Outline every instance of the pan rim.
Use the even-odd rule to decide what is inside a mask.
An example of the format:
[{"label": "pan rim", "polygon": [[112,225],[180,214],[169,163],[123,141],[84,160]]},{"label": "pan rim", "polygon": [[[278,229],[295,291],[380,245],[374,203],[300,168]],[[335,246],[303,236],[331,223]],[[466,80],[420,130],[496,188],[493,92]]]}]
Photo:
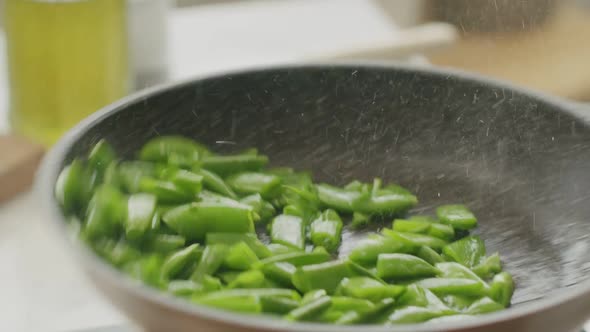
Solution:
[{"label": "pan rim", "polygon": [[[590,119],[581,112],[575,103],[497,79],[485,77],[460,70],[443,68],[425,67],[394,62],[367,61],[337,62],[332,61],[301,64],[250,67],[243,69],[198,76],[177,82],[168,83],[152,87],[132,94],[101,109],[84,119],[66,133],[46,155],[36,176],[34,191],[41,201],[41,207],[48,215],[54,230],[74,255],[79,264],[87,274],[90,269],[112,284],[118,285],[137,298],[163,306],[186,315],[217,321],[236,326],[282,331],[352,332],[361,329],[367,332],[423,332],[481,327],[517,319],[542,311],[551,309],[564,303],[586,296],[590,293],[590,279],[568,288],[556,291],[553,296],[544,298],[494,313],[487,314],[472,320],[440,323],[436,325],[422,324],[391,326],[359,325],[349,326],[337,326],[329,324],[305,323],[292,323],[270,317],[242,315],[195,304],[170,296],[160,291],[133,281],[98,256],[79,240],[68,237],[65,217],[61,211],[54,195],[54,186],[64,158],[82,135],[96,123],[125,109],[129,105],[139,100],[200,81],[220,79],[232,75],[239,75],[286,70],[366,69],[403,71],[426,75],[446,76],[485,84],[494,87],[511,90],[538,100],[572,116],[586,125],[590,125]],[[122,308],[117,308],[126,314]]]}]

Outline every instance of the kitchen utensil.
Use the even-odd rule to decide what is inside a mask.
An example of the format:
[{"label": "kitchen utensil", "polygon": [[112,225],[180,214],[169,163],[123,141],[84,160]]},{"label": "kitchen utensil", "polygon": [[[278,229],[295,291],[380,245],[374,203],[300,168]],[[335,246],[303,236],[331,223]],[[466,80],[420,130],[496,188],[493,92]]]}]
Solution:
[{"label": "kitchen utensil", "polygon": [[[465,202],[480,218],[479,232],[492,252],[499,251],[504,260],[505,269],[515,275],[517,286],[512,308],[470,320],[435,325],[381,326],[341,326],[291,323],[267,317],[238,315],[188,303],[143,286],[121,274],[78,242],[69,240],[71,250],[99,289],[133,320],[148,330],[159,331],[339,331],[393,332],[462,331],[485,332],[514,331],[537,332],[578,330],[590,314],[590,240],[590,206],[587,202],[590,192],[590,135],[589,118],[580,105],[462,72],[404,66],[356,64],[352,65],[312,65],[271,68],[232,73],[154,88],[134,95],[105,108],[81,122],[56,145],[44,162],[36,184],[48,217],[65,240],[65,220],[53,195],[56,178],[61,168],[73,158],[85,154],[98,139],[107,138],[119,152],[129,156],[152,136],[171,134],[191,136],[218,151],[232,151],[254,146],[270,157],[274,164],[312,170],[318,180],[341,184],[351,179],[368,180],[376,176],[405,185],[422,199],[416,212],[430,212],[437,204]],[[362,234],[346,231],[341,252],[346,254]]]}]

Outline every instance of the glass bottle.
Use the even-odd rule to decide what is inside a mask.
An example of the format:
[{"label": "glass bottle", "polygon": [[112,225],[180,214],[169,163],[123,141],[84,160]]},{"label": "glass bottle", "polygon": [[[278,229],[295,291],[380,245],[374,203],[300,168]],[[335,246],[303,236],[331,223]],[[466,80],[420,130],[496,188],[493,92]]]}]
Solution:
[{"label": "glass bottle", "polygon": [[6,31],[9,79],[9,113],[12,132],[26,136],[47,146],[55,142],[63,133],[85,117],[102,107],[128,93],[129,85],[126,15],[126,0],[5,0],[5,27]]}]

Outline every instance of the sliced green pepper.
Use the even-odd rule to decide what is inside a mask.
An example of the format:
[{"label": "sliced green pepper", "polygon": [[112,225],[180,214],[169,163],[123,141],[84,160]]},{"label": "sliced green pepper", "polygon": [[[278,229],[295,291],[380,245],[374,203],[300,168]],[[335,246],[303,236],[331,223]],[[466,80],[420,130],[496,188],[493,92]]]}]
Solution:
[{"label": "sliced green pepper", "polygon": [[325,248],[330,252],[335,252],[338,248],[340,244],[343,225],[342,221],[336,211],[329,209],[321,213],[319,217],[312,222],[310,226],[310,235],[312,243],[316,246],[321,246]]},{"label": "sliced green pepper", "polygon": [[283,254],[295,252],[301,252],[301,249],[291,247],[276,243],[270,243],[270,244],[266,246],[271,253],[271,256],[281,255]]},{"label": "sliced green pepper", "polygon": [[300,266],[313,264],[317,264],[329,261],[331,257],[329,253],[322,247],[318,247],[311,252],[306,252],[300,251],[290,252],[283,254],[272,256],[264,259],[260,261],[258,265],[262,266],[279,262],[284,262],[292,264],[295,266]]},{"label": "sliced green pepper", "polygon": [[130,193],[135,193],[140,192],[140,183],[142,179],[146,177],[150,178],[154,178],[156,175],[156,165],[152,163],[139,161],[124,161],[119,164],[116,173],[117,181],[114,182],[120,182],[124,189],[125,190]]},{"label": "sliced green pepper", "polygon": [[263,155],[241,154],[239,155],[228,155],[224,156],[216,155],[212,155],[204,156],[201,161],[201,167],[222,176],[243,172],[252,171],[260,171],[268,162],[268,157]]},{"label": "sliced green pepper", "polygon": [[257,213],[260,217],[260,221],[265,222],[269,221],[276,213],[276,211],[273,205],[267,201],[266,201],[258,194],[252,194],[254,195],[246,196],[239,201],[244,204],[248,205],[252,207],[255,213]]},{"label": "sliced green pepper", "polygon": [[353,277],[351,278],[344,278],[341,282],[336,291],[336,295],[342,295],[356,298],[365,299],[376,302],[385,298],[396,298],[404,292],[405,288],[404,286],[393,285],[389,285],[368,277]]},{"label": "sliced green pepper", "polygon": [[236,192],[243,195],[255,194],[257,193],[266,199],[271,199],[277,196],[280,192],[281,178],[277,176],[262,173],[248,172],[231,175],[226,180],[227,184]]},{"label": "sliced green pepper", "polygon": [[379,254],[377,262],[377,273],[378,277],[386,279],[403,279],[435,276],[439,271],[427,262],[413,255],[392,253],[394,254]]},{"label": "sliced green pepper", "polygon": [[443,249],[443,254],[451,260],[471,268],[479,264],[486,254],[486,251],[484,243],[479,236],[469,236],[447,245]]},{"label": "sliced green pepper", "polygon": [[373,302],[368,300],[359,298],[343,296],[332,296],[332,304],[331,308],[338,311],[345,312],[352,310],[360,312],[366,312],[372,309],[374,306]]},{"label": "sliced green pepper", "polygon": [[496,253],[490,256],[489,256],[484,259],[478,264],[472,268],[473,272],[482,278],[488,278],[502,271],[502,266],[499,254]]},{"label": "sliced green pepper", "polygon": [[351,213],[354,211],[353,203],[358,200],[361,195],[361,193],[357,191],[346,190],[326,184],[318,184],[316,186],[319,200],[322,205],[340,212]]},{"label": "sliced green pepper", "polygon": [[299,306],[299,302],[295,301],[295,300],[283,297],[265,296],[260,297],[263,312],[283,315],[295,309]]},{"label": "sliced green pepper", "polygon": [[408,220],[400,219],[396,219],[393,223],[393,230],[401,232],[413,233],[429,235],[443,240],[448,241],[453,239],[455,235],[453,227],[449,225],[424,221],[413,219]]},{"label": "sliced green pepper", "polygon": [[272,252],[259,240],[256,234],[250,233],[230,233],[208,232],[206,235],[206,244],[209,245],[220,244],[231,245],[239,242],[243,242],[248,245],[250,249],[254,252],[259,259],[263,259],[271,256]]},{"label": "sliced green pepper", "polygon": [[478,281],[472,279],[462,278],[429,278],[418,281],[417,285],[427,289],[440,296],[449,294],[471,296],[484,296],[486,293],[486,289],[485,285]]},{"label": "sliced green pepper", "polygon": [[189,193],[194,196],[199,193],[202,189],[203,185],[203,176],[187,170],[181,169],[166,168],[160,173],[160,177],[169,181],[173,183],[184,191]]},{"label": "sliced green pepper", "polygon": [[250,247],[244,242],[238,242],[229,248],[223,264],[225,267],[236,270],[247,270],[251,268],[254,263],[258,262],[258,257]]},{"label": "sliced green pepper", "polygon": [[323,296],[299,307],[289,312],[285,317],[288,321],[307,321],[312,320],[320,315],[332,305],[332,299],[328,296]]},{"label": "sliced green pepper", "polygon": [[226,183],[221,177],[214,173],[205,169],[202,169],[198,167],[193,168],[193,172],[203,177],[203,186],[208,189],[219,194],[223,195],[236,200],[237,196],[233,190]]},{"label": "sliced green pepper", "polygon": [[130,195],[127,202],[127,216],[125,224],[126,237],[132,240],[137,240],[144,236],[150,228],[156,209],[156,196],[149,194],[139,193]]},{"label": "sliced green pepper", "polygon": [[509,273],[505,272],[501,272],[494,277],[490,285],[490,297],[495,301],[505,307],[509,306],[512,296],[514,292],[514,282],[512,277]]},{"label": "sliced green pepper", "polygon": [[292,282],[297,289],[302,292],[308,292],[317,289],[323,289],[329,294],[333,294],[342,280],[342,279],[357,276],[360,274],[352,268],[350,262],[347,260],[337,260],[328,262],[298,267],[293,276]]},{"label": "sliced green pepper", "polygon": [[147,241],[145,246],[148,250],[165,254],[176,250],[183,247],[186,243],[186,239],[182,236],[173,234],[156,234]]},{"label": "sliced green pepper", "polygon": [[178,136],[160,136],[152,139],[145,144],[140,151],[139,154],[140,159],[147,161],[168,163],[170,156],[181,156],[186,159],[195,161],[199,159],[199,157],[207,155],[210,153],[206,147],[190,139]]},{"label": "sliced green pepper", "polygon": [[306,304],[315,300],[319,298],[327,295],[326,291],[323,289],[316,289],[305,293],[301,301],[301,305]]},{"label": "sliced green pepper", "polygon": [[305,247],[305,225],[302,218],[283,214],[284,215],[279,215],[274,218],[271,225],[271,240],[273,243],[277,243],[303,250]]},{"label": "sliced green pepper", "polygon": [[261,271],[257,270],[250,270],[241,273],[237,275],[235,279],[229,283],[228,287],[229,289],[238,288],[250,289],[253,288],[260,288],[264,287],[265,283],[265,276]]},{"label": "sliced green pepper", "polygon": [[267,279],[271,280],[277,283],[282,286],[287,287],[293,287],[292,280],[294,274],[296,270],[295,266],[289,263],[283,262],[277,262],[273,263],[269,263],[262,265],[260,269]]},{"label": "sliced green pepper", "polygon": [[84,166],[80,160],[74,159],[72,163],[64,168],[60,173],[57,180],[55,188],[55,195],[58,201],[61,205],[66,213],[72,213],[83,207],[84,196],[86,191],[84,178],[85,174]]},{"label": "sliced green pepper", "polygon": [[179,186],[171,181],[160,180],[148,177],[144,177],[139,180],[139,191],[152,194],[156,196],[159,202],[173,204],[189,202],[195,200],[195,195]]},{"label": "sliced green pepper", "polygon": [[163,221],[179,234],[184,236],[190,240],[203,240],[208,232],[220,232],[247,233],[253,231],[253,213],[251,207],[238,202],[232,203],[207,201],[203,201],[179,206],[170,210],[163,215]]},{"label": "sliced green pepper", "polygon": [[100,139],[94,146],[90,152],[88,158],[88,165],[92,168],[98,171],[102,176],[107,167],[116,159],[116,154],[114,150],[106,140]]},{"label": "sliced green pepper", "polygon": [[436,251],[431,248],[427,246],[421,246],[416,253],[416,255],[420,258],[433,265],[435,264],[444,262],[444,260],[441,255],[439,255]]},{"label": "sliced green pepper", "polygon": [[437,216],[442,223],[450,225],[456,229],[461,230],[469,230],[477,226],[477,220],[473,213],[469,209],[463,205],[444,205],[437,207],[436,212]]},{"label": "sliced green pepper", "polygon": [[501,310],[505,308],[504,306],[494,301],[488,297],[484,297],[476,301],[464,312],[471,315],[475,315],[493,312]]},{"label": "sliced green pepper", "polygon": [[191,279],[198,282],[202,281],[205,276],[214,274],[221,266],[225,259],[228,249],[225,245],[218,244],[216,245],[208,245],[203,252],[201,259],[191,277]]},{"label": "sliced green pepper", "polygon": [[109,185],[100,185],[95,191],[88,205],[85,228],[85,234],[92,238],[100,236],[109,236],[114,234],[120,229],[124,222],[126,214],[126,205],[127,201],[118,189]]},{"label": "sliced green pepper", "polygon": [[418,323],[427,321],[433,318],[440,317],[440,316],[454,314],[451,312],[442,312],[439,310],[430,308],[411,306],[406,307],[402,308],[396,310],[389,316],[388,321],[389,324],[401,324]]},{"label": "sliced green pepper", "polygon": [[416,250],[421,246],[427,246],[439,251],[448,243],[441,239],[427,235],[411,233],[399,232],[384,228],[382,230],[382,234],[395,240],[404,243],[408,246],[414,246]]},{"label": "sliced green pepper", "polygon": [[197,244],[193,244],[174,253],[165,260],[163,264],[161,273],[164,279],[168,280],[173,279],[179,275],[182,271],[182,270],[187,268],[188,266],[197,262],[202,254],[200,246]]},{"label": "sliced green pepper", "polygon": [[359,241],[358,243],[349,254],[349,258],[353,261],[362,265],[371,265],[376,263],[379,254],[386,253],[409,253],[414,251],[416,247],[414,244],[408,241],[396,241],[395,239],[377,234],[373,234]]},{"label": "sliced green pepper", "polygon": [[370,216],[362,213],[356,212],[354,212],[351,219],[350,226],[351,228],[356,230],[361,229],[365,227],[369,224],[371,219]]},{"label": "sliced green pepper", "polygon": [[362,313],[355,311],[350,311],[341,316],[335,323],[339,325],[364,324],[362,323],[373,323],[377,320],[385,313],[392,309],[395,305],[395,300],[391,298],[386,298],[376,303],[374,307],[367,311]]}]

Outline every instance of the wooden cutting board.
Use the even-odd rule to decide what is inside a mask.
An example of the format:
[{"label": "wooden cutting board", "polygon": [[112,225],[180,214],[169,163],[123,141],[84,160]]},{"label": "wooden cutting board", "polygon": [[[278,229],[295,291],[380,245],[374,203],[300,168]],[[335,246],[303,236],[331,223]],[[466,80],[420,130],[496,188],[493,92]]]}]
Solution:
[{"label": "wooden cutting board", "polygon": [[565,5],[557,8],[555,13],[540,27],[527,31],[496,33],[468,33],[457,43],[431,56],[430,59],[433,64],[459,68],[507,80],[552,94],[579,100],[590,100],[590,9],[577,7],[573,5]]},{"label": "wooden cutting board", "polygon": [[32,185],[35,173],[44,153],[43,147],[24,138],[10,135],[0,135],[0,203],[8,200],[16,195],[29,189]]}]

